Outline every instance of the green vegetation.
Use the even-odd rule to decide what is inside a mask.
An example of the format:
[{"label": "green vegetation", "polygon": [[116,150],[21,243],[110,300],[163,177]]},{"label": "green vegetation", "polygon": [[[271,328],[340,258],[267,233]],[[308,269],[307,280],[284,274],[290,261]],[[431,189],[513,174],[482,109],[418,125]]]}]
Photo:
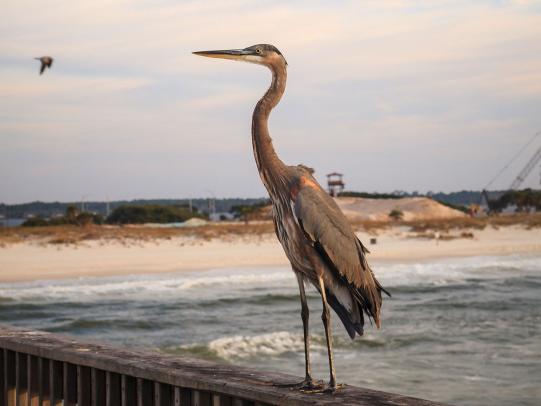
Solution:
[{"label": "green vegetation", "polygon": [[[193,199],[144,199],[113,201],[85,201],[84,204],[85,211],[100,214],[105,217],[113,210],[121,206],[130,205],[142,206],[147,205],[174,206],[184,206],[188,207],[191,201],[193,209],[197,208],[199,212],[203,212],[208,211],[209,198],[195,198]],[[46,218],[51,218],[61,216],[65,213],[67,207],[72,205],[83,206],[83,202],[37,202],[8,205],[0,202],[0,213],[7,218],[26,218],[30,216]],[[239,205],[249,205],[267,200],[263,198],[229,198],[219,199],[214,199],[215,208],[217,212],[230,212],[232,206]]]},{"label": "green vegetation", "polygon": [[46,220],[41,217],[34,217],[28,219],[21,224],[21,226],[26,227],[42,227],[50,225],[49,221]]},{"label": "green vegetation", "polygon": [[204,217],[195,211],[191,212],[188,207],[180,206],[146,205],[124,205],[114,209],[110,216],[107,219],[107,223],[112,224],[133,224],[156,223],[166,223],[183,222],[194,217]]},{"label": "green vegetation", "polygon": [[404,215],[405,214],[401,211],[396,209],[393,209],[388,215],[391,219],[395,221],[399,221],[403,219]]},{"label": "green vegetation", "polygon": [[469,213],[469,209],[466,207],[465,206],[451,203],[432,198],[434,200],[443,205],[456,210],[461,211],[467,214]]},{"label": "green vegetation", "polygon": [[466,191],[464,190],[462,191],[447,193],[440,192],[434,193],[428,191],[427,196],[441,203],[447,203],[455,206],[449,206],[460,210],[459,206],[467,207],[471,204],[479,204],[481,201],[481,191]]},{"label": "green vegetation", "polygon": [[271,204],[269,200],[266,200],[252,204],[235,205],[231,207],[231,211],[235,217],[242,220],[247,224],[250,220],[254,220],[261,216],[261,209]]},{"label": "green vegetation", "polygon": [[71,205],[66,208],[65,215],[56,217],[49,219],[45,219],[40,216],[33,217],[26,220],[22,225],[24,227],[42,227],[47,226],[70,225],[84,226],[91,224],[103,224],[104,221],[102,216],[98,214],[87,212],[79,212],[75,206]]},{"label": "green vegetation", "polygon": [[538,211],[541,210],[541,191],[529,189],[525,189],[523,190],[509,191],[504,194],[496,201],[491,203],[492,210],[499,211],[510,205],[517,205],[517,211],[526,211],[532,208]]}]

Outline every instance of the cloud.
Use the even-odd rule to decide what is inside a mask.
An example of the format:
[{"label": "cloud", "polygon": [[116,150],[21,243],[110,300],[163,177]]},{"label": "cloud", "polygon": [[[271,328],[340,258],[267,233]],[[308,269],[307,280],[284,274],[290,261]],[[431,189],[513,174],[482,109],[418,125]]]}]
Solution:
[{"label": "cloud", "polygon": [[[406,189],[431,190],[479,187],[498,170],[502,160],[539,128],[538,108],[541,98],[541,14],[537,2],[523,1],[340,1],[186,1],[49,1],[22,0],[5,5],[0,33],[0,167],[0,201],[70,199],[82,194],[140,197],[201,189],[200,182],[220,196],[263,194],[250,152],[250,115],[256,101],[268,85],[269,73],[263,68],[226,61],[205,60],[192,55],[193,50],[241,47],[260,42],[274,43],[284,52],[289,64],[288,91],[271,118],[271,131],[278,150],[287,162],[315,165],[319,176],[329,170],[343,170],[351,187],[383,190]],[[56,59],[52,70],[39,77],[33,57],[51,53]],[[66,188],[40,185],[39,173]],[[175,186],[155,180],[173,177]]]}]

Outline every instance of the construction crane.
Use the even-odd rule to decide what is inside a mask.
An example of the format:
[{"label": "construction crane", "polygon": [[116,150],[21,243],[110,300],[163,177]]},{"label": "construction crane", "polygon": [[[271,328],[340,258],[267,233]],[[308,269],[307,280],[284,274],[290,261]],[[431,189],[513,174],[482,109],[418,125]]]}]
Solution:
[{"label": "construction crane", "polygon": [[522,183],[528,176],[536,165],[541,161],[541,146],[539,148],[528,162],[526,165],[512,183],[510,187],[511,190],[515,190],[519,188]]},{"label": "construction crane", "polygon": [[[482,190],[482,200],[484,199],[489,211],[492,211],[492,203],[487,190],[492,184],[534,141],[541,135],[541,131],[538,131],[511,159]],[[541,147],[539,147],[532,157],[518,175],[513,181],[509,188],[511,190],[517,190],[529,175],[533,169],[541,160]]]},{"label": "construction crane", "polygon": [[[536,152],[511,185],[509,189],[514,189],[518,188],[527,177],[533,168],[541,158],[541,146]],[[539,131],[533,135],[533,136],[511,159],[492,179],[484,188],[484,190],[488,190],[488,189],[492,184],[521,154],[541,135],[541,131]]]}]

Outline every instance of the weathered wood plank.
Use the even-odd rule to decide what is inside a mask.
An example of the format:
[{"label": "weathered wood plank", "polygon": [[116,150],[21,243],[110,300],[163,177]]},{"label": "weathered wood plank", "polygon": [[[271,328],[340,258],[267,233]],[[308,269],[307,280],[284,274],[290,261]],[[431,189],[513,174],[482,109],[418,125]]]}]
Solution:
[{"label": "weathered wood plank", "polygon": [[135,406],[137,401],[137,383],[135,378],[126,375],[122,375],[121,380],[121,396],[122,406]]},{"label": "weathered wood plank", "polygon": [[21,353],[17,352],[16,355],[16,402],[17,406],[27,406],[28,400],[28,386],[27,363],[28,355]]},{"label": "weathered wood plank", "polygon": [[[334,395],[306,394],[278,387],[274,383],[284,383],[299,382],[299,377],[249,368],[219,364],[197,359],[165,355],[149,351],[137,351],[115,348],[101,344],[78,341],[74,339],[48,333],[0,326],[0,348],[11,350],[74,364],[108,371],[108,375],[121,374],[182,388],[227,396],[234,398],[271,405],[280,405],[287,404],[293,406],[316,405],[333,405],[388,406],[437,406],[434,402],[373,390],[348,386],[341,389]],[[118,392],[120,395],[120,382],[118,382]]]},{"label": "weathered wood plank", "polygon": [[117,406],[121,404],[121,382],[120,375],[112,372],[106,371],[106,401],[105,406]]},{"label": "weathered wood plank", "polygon": [[254,406],[254,402],[245,400],[246,399],[234,398],[232,401],[232,406]]},{"label": "weathered wood plank", "polygon": [[90,368],[78,365],[77,368],[77,396],[78,406],[91,406],[91,375]]},{"label": "weathered wood plank", "polygon": [[154,385],[154,406],[170,406],[172,397],[171,390],[171,386],[163,383],[155,382]]},{"label": "weathered wood plank", "polygon": [[69,362],[63,362],[63,382],[64,406],[77,406],[77,366]]},{"label": "weathered wood plank", "polygon": [[103,406],[106,402],[106,379],[105,372],[99,369],[91,368],[91,377],[92,399],[92,406]]},{"label": "weathered wood plank", "polygon": [[49,360],[39,357],[38,360],[38,365],[39,373],[38,371],[39,387],[39,400],[38,404],[42,406],[51,406],[49,394],[50,394],[49,383],[50,385],[49,372]]},{"label": "weathered wood plank", "polygon": [[27,365],[27,371],[28,393],[27,406],[39,406],[39,376],[38,361],[38,357],[34,356],[28,356]]},{"label": "weathered wood plank", "polygon": [[142,378],[137,378],[137,406],[143,406],[152,405],[154,398],[153,390],[153,386],[152,382]]},{"label": "weathered wood plank", "polygon": [[191,404],[191,396],[192,390],[176,387],[174,387],[173,394],[173,402],[174,406],[190,406]]},{"label": "weathered wood plank", "polygon": [[59,361],[49,360],[50,397],[50,402],[52,406],[63,406],[63,363]]},{"label": "weathered wood plank", "polygon": [[233,405],[231,397],[226,395],[220,395],[220,401],[219,405],[222,406],[231,406]]},{"label": "weathered wood plank", "polygon": [[192,391],[192,406],[212,406],[212,398],[210,393],[197,390]]},{"label": "weathered wood plank", "polygon": [[16,382],[15,375],[15,353],[12,351],[4,350],[4,383],[5,391],[4,393],[5,397],[3,403],[8,406],[14,406],[16,402],[15,395],[16,397],[15,386]]},{"label": "weathered wood plank", "polygon": [[4,404],[6,403],[5,386],[5,377],[4,360],[5,354],[4,356],[5,351],[4,350],[0,348],[0,403]]}]

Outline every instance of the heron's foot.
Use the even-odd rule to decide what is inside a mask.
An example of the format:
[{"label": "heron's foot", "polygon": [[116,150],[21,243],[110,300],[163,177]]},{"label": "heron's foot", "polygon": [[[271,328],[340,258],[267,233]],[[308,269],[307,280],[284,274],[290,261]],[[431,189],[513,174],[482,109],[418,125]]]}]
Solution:
[{"label": "heron's foot", "polygon": [[303,393],[312,394],[322,393],[327,394],[333,394],[339,389],[345,387],[345,384],[335,384],[333,385],[329,384],[327,385],[322,385],[321,387],[312,389],[313,390],[305,390],[301,389],[302,394]]},{"label": "heron's foot", "polygon": [[282,388],[297,389],[295,390],[305,391],[316,390],[325,388],[323,381],[319,380],[315,380],[310,377],[307,377],[302,381],[298,383],[284,384],[275,384],[274,386]]}]

